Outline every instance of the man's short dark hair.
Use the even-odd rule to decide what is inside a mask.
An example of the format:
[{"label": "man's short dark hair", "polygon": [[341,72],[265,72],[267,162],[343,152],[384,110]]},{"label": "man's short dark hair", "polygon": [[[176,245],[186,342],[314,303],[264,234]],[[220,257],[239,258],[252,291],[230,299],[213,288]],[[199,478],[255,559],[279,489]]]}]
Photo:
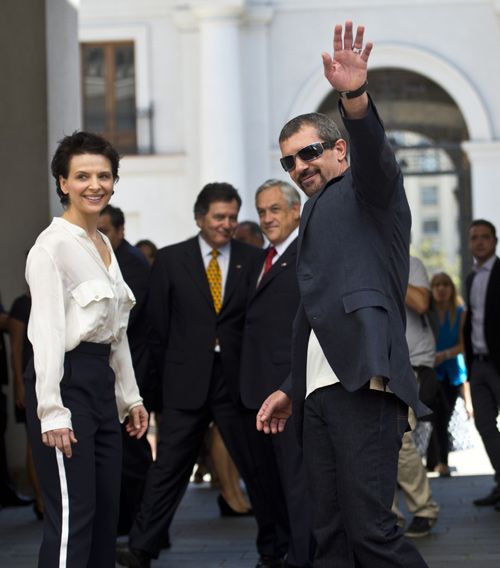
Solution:
[{"label": "man's short dark hair", "polygon": [[239,223],[237,229],[243,228],[244,229],[248,229],[250,233],[251,234],[257,237],[264,239],[262,231],[258,223],[257,223],[253,221],[247,220]]},{"label": "man's short dark hair", "polygon": [[231,184],[223,182],[214,182],[205,185],[198,195],[194,207],[194,212],[195,216],[201,216],[206,215],[212,203],[217,202],[229,202],[236,200],[239,210],[241,206],[241,199],[236,189]]},{"label": "man's short dark hair", "polygon": [[484,219],[477,219],[472,221],[469,227],[469,230],[476,226],[484,226],[490,229],[491,232],[496,241],[497,238],[495,226],[489,221],[488,221]]},{"label": "man's short dark hair", "polygon": [[69,173],[70,163],[73,156],[77,155],[88,154],[101,155],[105,157],[110,161],[113,178],[115,182],[119,180],[118,171],[120,158],[118,153],[108,141],[99,135],[82,131],[75,131],[73,134],[66,136],[60,141],[52,159],[51,166],[51,171],[56,183],[56,190],[62,204],[65,206],[69,203],[69,197],[62,192],[59,182],[59,177],[67,178]]},{"label": "man's short dark hair", "polygon": [[158,250],[157,247],[151,240],[147,239],[140,239],[135,245],[135,247],[147,247],[150,249],[152,258],[155,258]]},{"label": "man's short dark hair", "polygon": [[312,126],[317,130],[320,141],[333,144],[342,137],[341,133],[336,124],[329,116],[321,113],[307,113],[295,117],[285,124],[281,131],[279,138],[279,142],[280,144],[295,134],[304,126]]},{"label": "man's short dark hair", "polygon": [[118,207],[113,206],[109,204],[104,207],[100,213],[100,215],[109,215],[112,226],[116,229],[122,228],[125,224],[125,220],[123,211]]}]

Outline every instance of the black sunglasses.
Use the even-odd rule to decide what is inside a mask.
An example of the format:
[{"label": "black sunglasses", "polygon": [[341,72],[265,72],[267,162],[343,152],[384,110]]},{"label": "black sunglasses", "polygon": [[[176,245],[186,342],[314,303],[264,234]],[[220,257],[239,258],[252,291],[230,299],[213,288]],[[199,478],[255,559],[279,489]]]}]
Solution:
[{"label": "black sunglasses", "polygon": [[294,155],[290,155],[280,158],[280,162],[284,170],[288,172],[295,168],[295,159],[297,155],[303,161],[309,162],[321,156],[325,149],[329,149],[334,148],[335,142],[316,142],[301,149]]}]

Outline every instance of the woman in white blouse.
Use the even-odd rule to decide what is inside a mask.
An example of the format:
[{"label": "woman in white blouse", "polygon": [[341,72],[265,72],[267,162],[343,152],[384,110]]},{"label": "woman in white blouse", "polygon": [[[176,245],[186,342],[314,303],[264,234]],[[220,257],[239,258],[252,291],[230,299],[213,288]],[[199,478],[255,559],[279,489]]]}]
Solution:
[{"label": "woman in white blouse", "polygon": [[110,200],[118,174],[119,155],[105,139],[89,133],[78,132],[61,140],[52,161],[52,172],[64,210],[62,217],[56,218],[38,237],[28,256],[26,274],[32,297],[28,334],[34,350],[34,362],[25,373],[27,417],[35,462],[45,504],[44,531],[39,557],[39,568],[66,567],[111,568],[115,566],[115,545],[120,485],[121,457],[121,436],[119,422],[129,416],[127,430],[131,436],[141,437],[146,431],[148,418],[135,380],[126,332],[130,310],[136,301],[124,281],[108,239],[97,230],[99,213]]}]

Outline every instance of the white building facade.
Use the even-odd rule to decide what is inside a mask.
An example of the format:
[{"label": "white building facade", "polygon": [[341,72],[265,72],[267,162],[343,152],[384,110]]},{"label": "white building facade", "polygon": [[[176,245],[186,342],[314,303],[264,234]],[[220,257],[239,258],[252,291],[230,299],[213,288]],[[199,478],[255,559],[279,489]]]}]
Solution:
[{"label": "white building facade", "polygon": [[329,86],[322,76],[321,51],[331,49],[333,24],[349,19],[366,26],[366,37],[375,43],[370,70],[398,69],[418,74],[434,82],[454,100],[467,128],[467,137],[461,144],[470,166],[471,216],[488,218],[500,227],[500,193],[496,188],[500,173],[500,2],[492,0],[317,0],[310,2],[295,0],[189,0],[182,3],[171,0],[80,0],[79,42],[114,41],[133,41],[135,50],[135,93],[137,109],[152,109],[151,126],[154,154],[125,155],[114,203],[124,208],[127,218],[127,233],[130,239],[149,238],[161,246],[180,240],[196,232],[191,210],[196,194],[207,181],[228,181],[238,187],[244,202],[240,218],[254,218],[253,195],[257,186],[268,177],[287,177],[279,167],[277,137],[284,122],[298,114],[317,110],[329,93]]}]

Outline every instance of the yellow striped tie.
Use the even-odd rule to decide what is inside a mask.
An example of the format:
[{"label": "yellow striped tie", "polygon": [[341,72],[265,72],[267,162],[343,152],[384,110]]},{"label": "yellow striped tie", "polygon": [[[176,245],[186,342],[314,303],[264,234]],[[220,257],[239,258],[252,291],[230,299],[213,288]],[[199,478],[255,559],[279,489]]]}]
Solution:
[{"label": "yellow striped tie", "polygon": [[212,249],[211,254],[212,257],[209,262],[207,268],[207,278],[209,283],[210,289],[214,304],[214,307],[217,314],[220,312],[222,304],[222,276],[220,267],[217,258],[220,254],[217,249]]}]

